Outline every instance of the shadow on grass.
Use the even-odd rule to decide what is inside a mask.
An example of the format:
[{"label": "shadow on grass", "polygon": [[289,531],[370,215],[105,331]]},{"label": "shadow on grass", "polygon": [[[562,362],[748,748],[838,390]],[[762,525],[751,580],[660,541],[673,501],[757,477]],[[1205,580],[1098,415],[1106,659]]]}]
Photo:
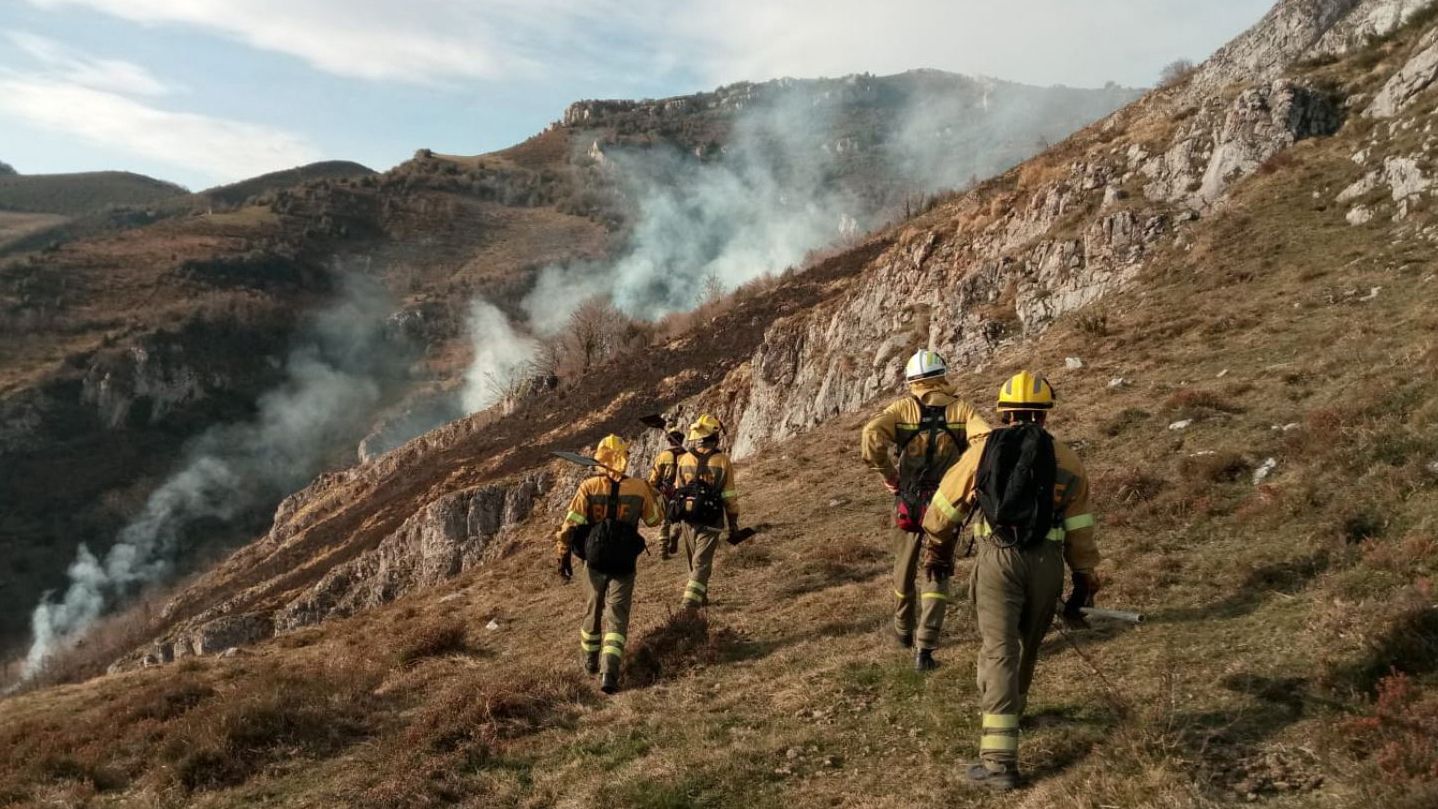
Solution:
[{"label": "shadow on grass", "polygon": [[1375,694],[1379,680],[1396,671],[1420,677],[1438,671],[1438,608],[1425,606],[1407,612],[1371,646],[1371,650],[1362,660],[1338,670],[1329,678],[1333,685],[1346,686],[1365,694]]},{"label": "shadow on grass", "polygon": [[1247,576],[1237,592],[1225,599],[1195,607],[1180,607],[1157,611],[1146,617],[1148,623],[1182,623],[1196,621],[1233,619],[1245,616],[1253,612],[1266,601],[1270,593],[1294,594],[1306,588],[1308,584],[1330,568],[1330,558],[1327,551],[1321,550],[1306,556],[1257,567]]}]

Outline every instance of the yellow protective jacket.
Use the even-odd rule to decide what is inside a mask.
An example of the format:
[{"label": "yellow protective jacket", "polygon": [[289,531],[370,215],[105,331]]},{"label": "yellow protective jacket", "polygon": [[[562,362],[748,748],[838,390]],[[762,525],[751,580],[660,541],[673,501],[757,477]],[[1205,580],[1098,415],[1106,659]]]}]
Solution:
[{"label": "yellow protective jacket", "polygon": [[649,484],[657,490],[668,495],[672,491],[671,487],[675,486],[677,461],[679,456],[685,452],[683,448],[669,447],[658,453],[653,463],[648,479]]},{"label": "yellow protective jacket", "polygon": [[[928,444],[928,431],[919,432],[921,413],[919,401],[926,405],[945,405],[948,431],[938,435],[930,474],[935,480],[960,459],[963,449],[955,445],[954,436],[968,442],[968,436],[989,432],[990,427],[971,405],[957,398],[954,388],[944,379],[918,381],[910,386],[910,395],[894,401],[864,427],[861,440],[863,458],[870,468],[877,472],[887,481],[899,481],[902,473],[905,479],[922,471]],[[897,466],[889,451],[903,444]]]},{"label": "yellow protective jacket", "polygon": [[[569,552],[571,534],[576,526],[597,523],[607,518],[612,477],[606,472],[589,477],[582,481],[570,503],[569,510],[556,536],[556,552],[560,557]],[[646,525],[652,527],[662,522],[662,512],[657,495],[647,482],[639,478],[625,477],[620,480],[617,520],[636,526],[642,521]]]},{"label": "yellow protective jacket", "polygon": [[[1088,476],[1077,454],[1064,443],[1055,440],[1056,470],[1054,496],[1056,513],[1062,515],[1064,521],[1050,533],[1049,539],[1064,542],[1064,558],[1074,571],[1091,572],[1101,559],[1095,540],[1095,522],[1090,509]],[[931,502],[924,520],[925,563],[951,560],[959,529],[971,510],[977,507],[976,476],[988,433],[974,436],[970,448],[955,466],[947,472]],[[976,516],[975,535],[982,537],[990,533],[982,515]]]},{"label": "yellow protective jacket", "polygon": [[[703,480],[720,493],[727,513],[731,519],[738,517],[738,494],[733,467],[727,454],[716,449],[706,453],[702,450],[691,450],[679,457],[676,479],[676,487],[682,488],[698,478]],[[699,474],[700,458],[696,453],[707,454],[708,459],[702,474]]]}]

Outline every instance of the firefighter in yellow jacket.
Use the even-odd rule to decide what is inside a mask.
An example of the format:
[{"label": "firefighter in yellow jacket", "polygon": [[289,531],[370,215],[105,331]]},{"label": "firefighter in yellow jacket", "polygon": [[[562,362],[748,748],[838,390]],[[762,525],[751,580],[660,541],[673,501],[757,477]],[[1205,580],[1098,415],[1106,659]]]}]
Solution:
[{"label": "firefighter in yellow jacket", "polygon": [[[647,481],[664,499],[666,503],[674,499],[676,487],[678,460],[685,452],[684,445],[685,433],[676,429],[665,433],[669,445],[656,455]],[[661,544],[661,559],[667,560],[676,553],[679,537],[672,524],[668,509],[666,507],[660,534]]]},{"label": "firefighter in yellow jacket", "polygon": [[[941,574],[950,570],[958,529],[972,510],[979,508],[975,531],[980,547],[971,578],[970,590],[981,638],[977,675],[981,712],[980,760],[969,765],[968,778],[998,791],[1018,786],[1019,721],[1025,707],[1040,645],[1051,623],[1062,591],[1065,561],[1073,572],[1075,593],[1069,603],[1075,611],[1101,587],[1094,570],[1100,560],[1089,503],[1089,479],[1077,455],[1063,443],[1052,439],[1042,428],[1055,396],[1045,379],[1025,371],[1011,378],[1001,390],[997,404],[1005,426],[988,434],[973,437],[973,445],[944,478],[925,517],[924,567]],[[1006,474],[1024,465],[1032,474],[1022,478],[1039,482],[1025,486],[1008,486]],[[1017,522],[1003,525],[989,511],[1006,514]],[[1019,508],[1025,495],[1030,501],[1028,511]],[[1026,514],[1030,521],[1022,524],[1014,514]],[[997,502],[994,492],[1008,492]]]},{"label": "firefighter in yellow jacket", "polygon": [[[924,576],[921,586],[916,588],[922,539],[921,526],[924,510],[947,470],[960,459],[968,445],[968,434],[986,432],[989,428],[972,406],[958,398],[947,378],[947,368],[939,354],[921,349],[910,358],[904,371],[910,394],[897,400],[864,427],[862,434],[862,453],[867,464],[882,477],[886,489],[896,496],[898,511],[893,539],[895,558],[892,592],[896,601],[894,630],[898,643],[906,648],[914,646],[917,623],[916,669],[923,671],[936,667],[932,651],[937,648],[949,596],[949,577]],[[890,453],[897,449],[897,464]]]},{"label": "firefighter in yellow jacket", "polygon": [[573,575],[571,558],[576,545],[576,531],[592,538],[599,532],[625,545],[614,552],[604,552],[605,561],[596,558],[595,542],[587,544],[586,578],[588,597],[579,635],[584,669],[591,674],[600,673],[602,656],[601,690],[610,695],[619,689],[620,664],[626,642],[635,577],[634,562],[644,543],[637,530],[641,521],[650,528],[661,523],[661,509],[655,493],[646,480],[624,476],[628,461],[628,447],[622,439],[612,434],[599,443],[594,457],[605,469],[581,482],[571,502],[568,512],[555,541],[560,575],[567,580]]},{"label": "firefighter in yellow jacket", "polygon": [[691,449],[679,458],[676,477],[676,512],[682,524],[681,533],[689,574],[682,601],[683,608],[697,608],[707,604],[714,555],[726,522],[731,539],[738,533],[738,495],[733,467],[727,454],[719,449],[721,425],[716,417],[704,413],[691,425],[688,433]]}]

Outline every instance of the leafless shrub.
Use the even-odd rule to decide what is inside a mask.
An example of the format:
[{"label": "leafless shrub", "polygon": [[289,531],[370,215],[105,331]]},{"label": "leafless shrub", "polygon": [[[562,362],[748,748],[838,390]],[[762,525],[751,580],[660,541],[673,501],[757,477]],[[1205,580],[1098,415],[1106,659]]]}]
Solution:
[{"label": "leafless shrub", "polygon": [[1195,65],[1190,59],[1182,58],[1169,63],[1161,69],[1158,82],[1159,86],[1164,88],[1174,86],[1190,77],[1196,69]]}]

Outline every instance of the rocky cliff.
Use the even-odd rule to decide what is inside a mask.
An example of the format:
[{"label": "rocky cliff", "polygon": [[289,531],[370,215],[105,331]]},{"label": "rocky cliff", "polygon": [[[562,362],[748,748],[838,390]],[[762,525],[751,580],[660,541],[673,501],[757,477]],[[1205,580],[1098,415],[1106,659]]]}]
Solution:
[{"label": "rocky cliff", "polygon": [[[1366,109],[1374,119],[1403,108],[1432,80],[1428,37],[1382,83],[1381,104],[1313,69],[1295,69],[1364,36],[1386,36],[1414,12],[1403,4],[1301,2],[1286,2],[1182,84],[1157,91],[1019,167],[746,300],[702,326],[711,344],[686,336],[651,352],[622,380],[610,375],[564,398],[539,398],[492,425],[458,422],[298,494],[283,507],[270,534],[200,581],[171,606],[175,638],[201,632],[216,619],[284,629],[361,608],[443,579],[493,553],[510,525],[563,499],[575,473],[542,464],[544,449],[581,446],[609,429],[637,437],[636,463],[644,463],[658,445],[658,433],[636,434],[632,417],[655,408],[682,422],[701,410],[715,411],[728,423],[733,450],[740,458],[897,390],[902,356],[921,345],[939,350],[955,365],[980,368],[998,352],[1041,333],[1058,319],[1101,301],[1133,279],[1156,255],[1189,249],[1188,230],[1224,207],[1230,190],[1304,141],[1329,136]],[[1428,189],[1421,159],[1385,163],[1345,199],[1354,199],[1382,185],[1412,204]],[[1402,120],[1385,131],[1405,133],[1415,124]]]}]

